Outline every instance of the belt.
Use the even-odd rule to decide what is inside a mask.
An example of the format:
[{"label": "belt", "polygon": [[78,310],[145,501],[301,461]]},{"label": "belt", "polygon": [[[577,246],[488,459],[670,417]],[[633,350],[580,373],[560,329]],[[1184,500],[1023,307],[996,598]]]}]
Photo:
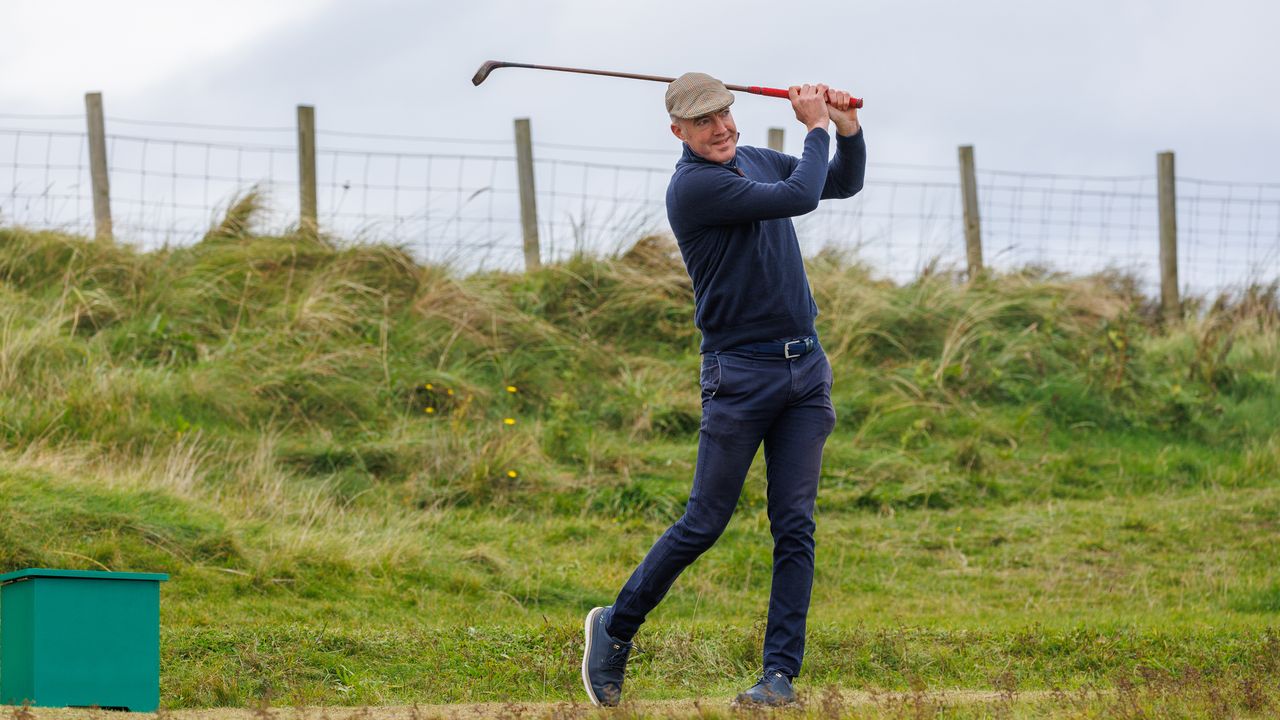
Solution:
[{"label": "belt", "polygon": [[748,352],[761,355],[780,357],[790,359],[802,356],[820,347],[815,336],[807,336],[787,341],[772,341],[743,344],[727,349],[731,351]]}]

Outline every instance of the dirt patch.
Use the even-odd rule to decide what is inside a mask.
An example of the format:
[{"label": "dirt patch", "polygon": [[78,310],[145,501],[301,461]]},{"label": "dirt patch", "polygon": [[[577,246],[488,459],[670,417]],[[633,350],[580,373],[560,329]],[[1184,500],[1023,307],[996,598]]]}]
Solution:
[{"label": "dirt patch", "polygon": [[623,718],[814,717],[840,717],[844,709],[880,707],[890,716],[906,707],[930,708],[936,711],[949,706],[977,704],[1007,704],[1044,701],[1052,696],[1050,692],[1023,692],[1012,694],[993,691],[961,690],[913,693],[878,693],[819,690],[805,695],[800,706],[770,713],[735,710],[725,698],[648,701],[630,701],[615,709],[598,709],[582,703],[483,703],[435,705],[366,707],[319,707],[221,708],[166,710],[156,713],[127,713],[90,709],[0,707],[0,717],[9,720],[305,720],[521,720],[586,718],[591,717]]}]

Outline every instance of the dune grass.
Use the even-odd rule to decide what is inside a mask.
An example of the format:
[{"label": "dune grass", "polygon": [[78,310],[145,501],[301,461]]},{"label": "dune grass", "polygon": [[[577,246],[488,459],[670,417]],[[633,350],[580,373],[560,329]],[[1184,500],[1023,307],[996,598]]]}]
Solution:
[{"label": "dune grass", "polygon": [[[162,694],[167,708],[273,703],[354,705],[576,699],[580,614],[609,600],[650,544],[681,512],[692,470],[699,417],[691,288],[669,241],[648,237],[617,258],[580,257],[527,274],[459,274],[384,245],[348,245],[308,235],[255,236],[245,206],[191,247],[146,251],[47,232],[0,228],[0,572],[34,566],[170,572],[163,594]],[[882,690],[1156,688],[1196,677],[1218,688],[1280,678],[1280,432],[1280,305],[1275,284],[1189,304],[1186,324],[1165,328],[1126,276],[1069,277],[1032,269],[965,282],[934,272],[903,286],[879,281],[851,259],[825,252],[809,261],[823,343],[835,369],[838,426],[828,445],[818,509],[818,570],[803,686]],[[627,693],[652,698],[728,696],[756,672],[771,565],[762,462],[757,462],[727,535],[675,587],[640,635]]]}]

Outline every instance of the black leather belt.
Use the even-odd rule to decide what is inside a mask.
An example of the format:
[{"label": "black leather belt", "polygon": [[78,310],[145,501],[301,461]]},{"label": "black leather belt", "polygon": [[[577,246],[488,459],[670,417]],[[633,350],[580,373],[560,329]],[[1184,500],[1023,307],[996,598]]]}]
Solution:
[{"label": "black leather belt", "polygon": [[776,341],[749,343],[729,348],[730,351],[748,352],[762,355],[780,357],[790,359],[802,356],[818,348],[817,337],[807,336],[787,341]]}]

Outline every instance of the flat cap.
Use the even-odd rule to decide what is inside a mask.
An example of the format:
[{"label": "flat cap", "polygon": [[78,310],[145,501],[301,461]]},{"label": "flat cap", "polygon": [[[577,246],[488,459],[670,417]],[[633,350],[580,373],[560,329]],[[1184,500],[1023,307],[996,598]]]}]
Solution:
[{"label": "flat cap", "polygon": [[665,97],[667,111],[671,116],[684,119],[691,119],[721,110],[731,105],[735,98],[722,82],[704,73],[690,72],[684,74],[669,84]]}]

